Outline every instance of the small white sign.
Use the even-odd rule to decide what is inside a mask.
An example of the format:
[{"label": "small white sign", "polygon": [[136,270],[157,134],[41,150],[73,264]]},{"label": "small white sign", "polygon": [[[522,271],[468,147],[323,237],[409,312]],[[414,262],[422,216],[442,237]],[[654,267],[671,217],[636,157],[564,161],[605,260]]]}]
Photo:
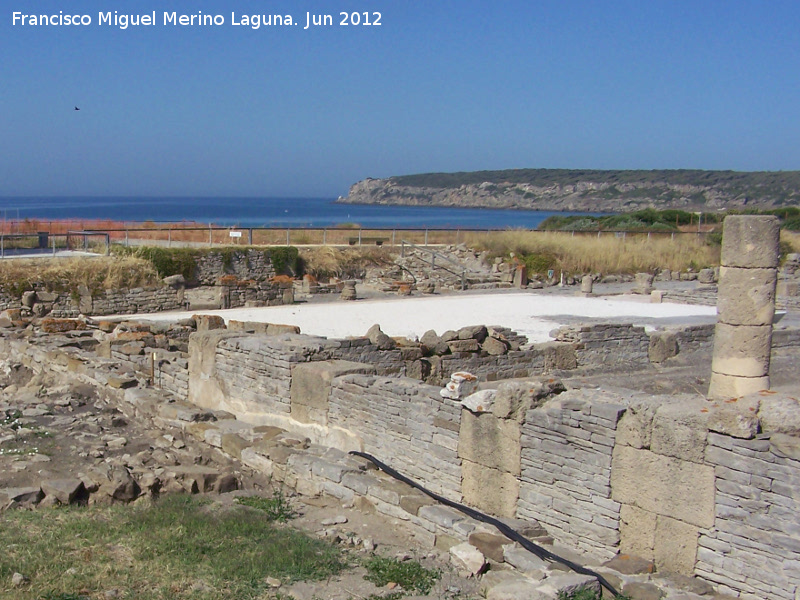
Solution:
[{"label": "small white sign", "polygon": [[231,231],[230,230],[229,235],[231,238],[241,238],[242,236],[242,232],[240,231]]}]

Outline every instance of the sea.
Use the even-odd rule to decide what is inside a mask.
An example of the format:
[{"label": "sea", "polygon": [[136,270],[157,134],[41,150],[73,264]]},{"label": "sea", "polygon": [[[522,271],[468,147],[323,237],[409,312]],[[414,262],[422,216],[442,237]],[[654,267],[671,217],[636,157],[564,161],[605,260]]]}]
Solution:
[{"label": "sea", "polygon": [[246,227],[314,228],[344,225],[358,225],[364,228],[429,229],[534,229],[544,220],[552,215],[597,214],[497,209],[337,204],[334,198],[222,197],[0,197],[0,216],[4,221],[21,220],[53,221],[58,220],[107,220],[121,222],[192,223],[207,225]]}]

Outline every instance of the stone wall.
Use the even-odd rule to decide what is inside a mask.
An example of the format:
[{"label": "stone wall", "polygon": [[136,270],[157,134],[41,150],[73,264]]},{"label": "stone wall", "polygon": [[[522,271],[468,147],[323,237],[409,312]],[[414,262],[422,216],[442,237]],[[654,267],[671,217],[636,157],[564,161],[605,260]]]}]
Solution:
[{"label": "stone wall", "polygon": [[202,285],[211,286],[216,285],[219,277],[226,274],[231,274],[242,280],[266,281],[277,275],[270,261],[263,251],[249,249],[221,252],[211,251],[199,254],[196,258],[195,278]]},{"label": "stone wall", "polygon": [[713,528],[704,531],[699,535],[696,571],[698,575],[721,586],[723,591],[740,594],[746,598],[768,598],[794,600],[800,590],[800,526],[797,519],[800,509],[800,438],[777,433],[752,439],[741,439],[711,433],[705,459],[715,472],[716,516]]},{"label": "stone wall", "polygon": [[521,447],[522,465],[518,509],[519,518],[538,520],[557,538],[575,547],[610,558],[618,552],[620,539],[620,504],[611,498],[612,456],[619,419],[625,410],[616,397],[609,395],[594,399],[584,391],[569,391],[547,405],[529,410],[522,428]]}]

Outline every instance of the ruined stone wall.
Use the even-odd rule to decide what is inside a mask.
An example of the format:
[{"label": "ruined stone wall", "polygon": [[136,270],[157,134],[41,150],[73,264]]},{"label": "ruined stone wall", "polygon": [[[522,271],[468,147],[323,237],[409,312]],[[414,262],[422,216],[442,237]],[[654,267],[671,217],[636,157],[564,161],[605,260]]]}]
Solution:
[{"label": "ruined stone wall", "polygon": [[800,527],[796,518],[800,511],[800,438],[774,434],[753,439],[742,439],[710,433],[706,453],[707,464],[714,469],[716,498],[714,527],[704,531],[699,535],[696,574],[722,586],[723,591],[738,593],[745,598],[768,598],[794,600],[800,590]]},{"label": "ruined stone wall", "polygon": [[583,550],[602,554],[609,558],[618,553],[620,537],[620,504],[611,498],[612,453],[615,445],[617,425],[626,408],[609,396],[600,402],[582,391],[573,391],[560,395],[557,401],[545,406],[529,410],[522,428],[521,445],[522,467],[517,514],[519,518],[538,520],[557,538]]},{"label": "ruined stone wall", "polygon": [[597,324],[575,327],[569,326],[561,327],[557,332],[555,340],[574,344],[578,367],[588,367],[597,368],[601,367],[624,366],[630,368],[643,367],[649,363],[648,351],[650,339],[643,327],[639,327],[628,324]]},{"label": "ruined stone wall", "polygon": [[219,277],[226,274],[234,274],[238,279],[245,280],[266,281],[276,275],[274,268],[268,258],[263,251],[249,249],[245,251],[240,250],[220,252],[212,251],[198,255],[195,261],[196,265],[195,277],[201,285],[215,285]]},{"label": "ruined stone wall", "polygon": [[356,433],[361,440],[365,451],[391,463],[393,467],[417,481],[423,482],[433,491],[455,501],[461,500],[461,461],[457,453],[461,412],[460,406],[439,396],[440,388],[401,378],[388,378],[366,375],[346,375],[333,380],[329,401],[328,424]]}]

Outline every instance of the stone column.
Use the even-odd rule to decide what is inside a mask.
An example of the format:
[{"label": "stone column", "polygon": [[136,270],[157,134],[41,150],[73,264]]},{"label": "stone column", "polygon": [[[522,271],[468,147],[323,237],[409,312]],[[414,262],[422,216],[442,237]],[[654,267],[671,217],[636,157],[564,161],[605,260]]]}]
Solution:
[{"label": "stone column", "polygon": [[775,294],[777,275],[779,235],[779,220],[772,216],[729,216],[724,219],[721,264],[718,288],[718,316],[715,332],[709,398],[720,399],[738,397],[769,388],[769,378],[772,326],[775,307]]}]

